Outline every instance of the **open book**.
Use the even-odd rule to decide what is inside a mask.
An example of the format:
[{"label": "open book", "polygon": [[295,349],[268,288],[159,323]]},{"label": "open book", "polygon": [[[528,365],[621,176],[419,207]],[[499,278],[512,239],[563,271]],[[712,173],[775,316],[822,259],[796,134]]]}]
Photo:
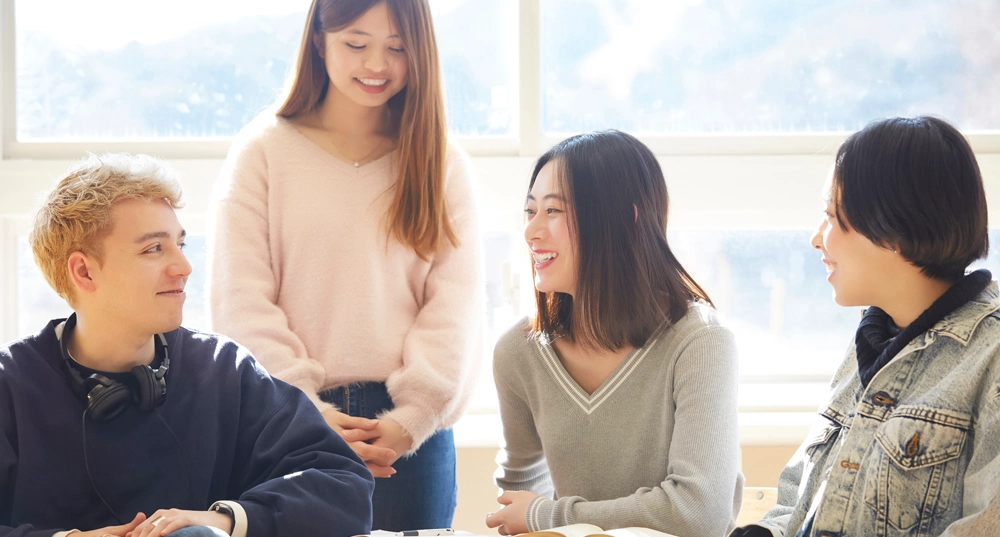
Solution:
[{"label": "open book", "polygon": [[522,534],[518,537],[676,537],[671,534],[648,528],[636,527],[621,528],[606,531],[597,526],[591,524],[580,523],[570,525],[557,527],[542,531],[533,532]]}]

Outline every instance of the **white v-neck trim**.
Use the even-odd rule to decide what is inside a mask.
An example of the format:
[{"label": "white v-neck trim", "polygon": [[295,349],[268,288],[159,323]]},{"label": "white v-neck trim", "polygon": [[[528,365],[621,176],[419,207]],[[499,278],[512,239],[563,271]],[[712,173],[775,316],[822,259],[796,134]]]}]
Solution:
[{"label": "white v-neck trim", "polygon": [[663,326],[656,330],[643,347],[633,350],[604,382],[600,387],[591,394],[587,394],[569,374],[552,349],[552,343],[544,344],[536,339],[534,343],[544,364],[558,384],[563,390],[587,415],[591,414],[613,395],[635,370],[656,344],[664,331]]}]

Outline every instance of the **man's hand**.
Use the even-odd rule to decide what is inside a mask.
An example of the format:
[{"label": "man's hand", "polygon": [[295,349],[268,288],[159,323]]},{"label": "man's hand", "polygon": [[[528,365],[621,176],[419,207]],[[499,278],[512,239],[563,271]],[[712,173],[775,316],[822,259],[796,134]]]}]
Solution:
[{"label": "man's hand", "polygon": [[219,529],[226,535],[231,535],[233,523],[229,516],[215,511],[191,511],[175,509],[166,510],[162,509],[155,512],[125,537],[155,537],[167,535],[179,529],[192,526],[207,526]]},{"label": "man's hand", "polygon": [[381,421],[358,417],[353,417],[333,409],[323,412],[323,417],[330,427],[341,436],[366,464],[374,477],[389,477],[397,471],[390,466],[398,457],[397,452],[388,447],[372,445],[369,440],[383,436],[382,431],[377,429]]},{"label": "man's hand", "polygon": [[497,502],[505,506],[496,513],[488,513],[486,520],[486,525],[491,528],[497,528],[500,535],[514,535],[527,532],[526,514],[528,507],[538,494],[528,491],[507,491],[500,495]]},{"label": "man's hand", "polygon": [[111,526],[86,532],[76,532],[69,534],[73,537],[102,537],[107,536],[120,537],[124,537],[131,532],[146,519],[144,513],[137,513],[135,517],[130,523],[118,526]]}]

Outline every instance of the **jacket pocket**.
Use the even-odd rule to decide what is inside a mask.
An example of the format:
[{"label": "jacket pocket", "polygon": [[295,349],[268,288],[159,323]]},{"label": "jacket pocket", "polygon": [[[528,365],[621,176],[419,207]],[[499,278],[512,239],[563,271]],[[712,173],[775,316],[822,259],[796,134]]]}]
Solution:
[{"label": "jacket pocket", "polygon": [[809,436],[806,440],[805,445],[806,447],[805,452],[811,457],[819,447],[824,446],[837,435],[842,427],[837,422],[833,422],[809,432]]},{"label": "jacket pocket", "polygon": [[827,446],[842,430],[844,426],[824,415],[823,417],[827,418],[830,422],[819,426],[814,426],[810,432],[804,444],[806,453],[810,459],[815,456],[817,451],[820,447]]},{"label": "jacket pocket", "polygon": [[925,407],[910,406],[898,408],[876,431],[870,466],[866,472],[865,489],[865,501],[876,513],[878,519],[899,530],[908,530],[922,520],[926,520],[947,510],[955,488],[960,457],[972,420],[966,415]]}]

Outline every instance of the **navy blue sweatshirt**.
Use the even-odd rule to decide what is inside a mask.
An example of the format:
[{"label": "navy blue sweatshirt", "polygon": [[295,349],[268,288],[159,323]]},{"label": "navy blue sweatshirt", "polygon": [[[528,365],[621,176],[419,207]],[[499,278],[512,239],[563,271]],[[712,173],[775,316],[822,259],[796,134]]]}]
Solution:
[{"label": "navy blue sweatshirt", "polygon": [[167,334],[170,359],[165,402],[153,412],[143,414],[134,405],[109,421],[82,420],[86,406],[68,381],[55,329],[62,319],[53,321],[39,333],[0,348],[0,537],[51,537],[55,532],[75,528],[88,531],[129,521],[140,511],[148,515],[161,508],[205,510],[217,500],[238,500],[248,516],[248,537],[279,536],[347,536],[370,532],[373,478],[361,460],[325,422],[319,412],[301,391],[269,376],[245,349],[227,338],[180,328]]}]

